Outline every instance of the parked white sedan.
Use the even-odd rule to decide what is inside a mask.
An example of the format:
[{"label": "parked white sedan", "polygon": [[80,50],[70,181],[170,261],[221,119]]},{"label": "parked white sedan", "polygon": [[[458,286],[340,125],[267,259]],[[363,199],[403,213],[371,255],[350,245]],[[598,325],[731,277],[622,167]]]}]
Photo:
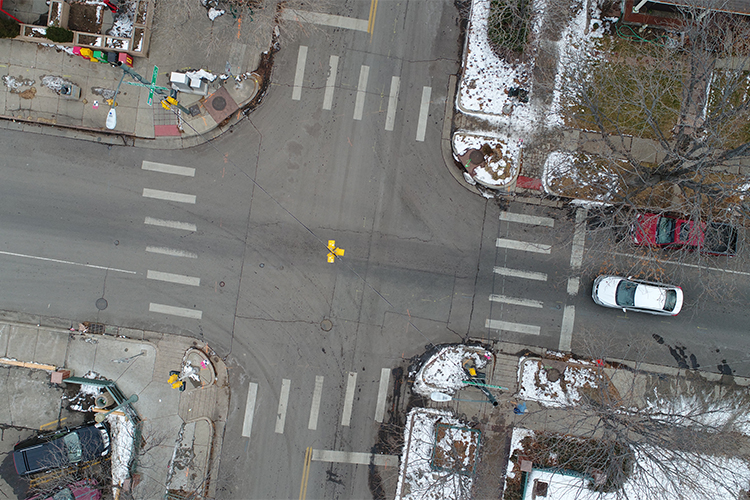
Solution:
[{"label": "parked white sedan", "polygon": [[601,275],[596,278],[593,285],[592,296],[594,302],[604,307],[619,308],[625,311],[642,312],[659,315],[676,316],[680,311],[683,304],[683,293],[681,288],[677,286],[621,277],[608,275]]}]

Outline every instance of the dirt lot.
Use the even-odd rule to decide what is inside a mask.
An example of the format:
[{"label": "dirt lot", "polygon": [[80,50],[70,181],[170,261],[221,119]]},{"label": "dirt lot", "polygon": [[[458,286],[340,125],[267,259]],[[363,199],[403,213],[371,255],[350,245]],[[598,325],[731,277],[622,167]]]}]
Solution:
[{"label": "dirt lot", "polygon": [[101,33],[103,14],[103,6],[88,4],[80,2],[70,4],[69,18],[68,23],[68,29],[74,31],[78,31],[90,33]]}]

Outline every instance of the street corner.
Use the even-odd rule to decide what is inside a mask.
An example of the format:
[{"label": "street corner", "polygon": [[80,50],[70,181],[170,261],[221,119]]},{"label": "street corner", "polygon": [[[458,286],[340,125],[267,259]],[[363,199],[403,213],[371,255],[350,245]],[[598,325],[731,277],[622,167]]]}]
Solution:
[{"label": "street corner", "polygon": [[[409,367],[409,378],[413,380],[413,391],[422,396],[428,397],[437,402],[450,401],[456,392],[470,385],[478,387],[482,384],[486,385],[488,374],[485,372],[494,370],[494,355],[491,350],[482,345],[452,344],[447,344],[434,347],[426,352],[416,363]],[[488,399],[491,403],[493,398]]]}]

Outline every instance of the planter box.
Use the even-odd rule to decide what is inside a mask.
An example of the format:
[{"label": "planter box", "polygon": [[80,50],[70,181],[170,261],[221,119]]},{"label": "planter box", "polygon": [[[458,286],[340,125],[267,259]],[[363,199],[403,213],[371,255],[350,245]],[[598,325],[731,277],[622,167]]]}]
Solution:
[{"label": "planter box", "polygon": [[48,26],[53,26],[68,29],[68,23],[70,7],[68,3],[61,1],[52,1],[50,4],[48,14]]}]

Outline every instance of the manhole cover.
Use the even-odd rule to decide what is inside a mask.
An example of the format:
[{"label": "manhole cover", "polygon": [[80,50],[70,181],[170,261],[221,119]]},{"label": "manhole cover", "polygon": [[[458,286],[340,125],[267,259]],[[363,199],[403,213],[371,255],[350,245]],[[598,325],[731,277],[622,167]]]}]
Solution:
[{"label": "manhole cover", "polygon": [[226,99],[220,96],[216,96],[212,101],[211,104],[214,109],[218,111],[219,111],[223,110],[226,106]]},{"label": "manhole cover", "polygon": [[322,330],[326,331],[326,332],[331,330],[333,325],[332,326],[332,322],[329,319],[325,319],[321,321],[320,325]]},{"label": "manhole cover", "polygon": [[95,304],[98,310],[103,310],[107,308],[108,304],[107,300],[103,298],[100,298],[96,300]]},{"label": "manhole cover", "polygon": [[472,150],[469,156],[470,160],[472,164],[478,165],[484,162],[485,159],[483,154],[479,151],[479,150],[476,149]]}]

